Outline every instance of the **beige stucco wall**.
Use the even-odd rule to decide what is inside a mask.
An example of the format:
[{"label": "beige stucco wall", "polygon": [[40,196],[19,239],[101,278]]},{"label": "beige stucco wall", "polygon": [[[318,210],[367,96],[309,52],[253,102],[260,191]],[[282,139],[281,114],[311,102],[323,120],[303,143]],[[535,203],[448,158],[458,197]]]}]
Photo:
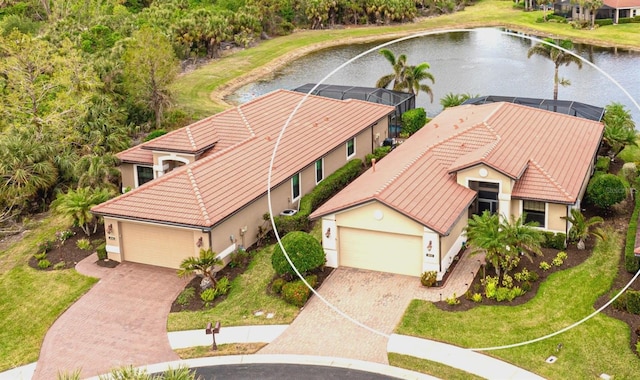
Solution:
[{"label": "beige stucco wall", "polygon": [[123,163],[117,167],[121,174],[122,188],[131,188],[131,189],[135,188],[135,179],[134,175],[135,175],[134,165],[129,163]]},{"label": "beige stucco wall", "polygon": [[343,212],[336,214],[336,225],[340,227],[347,227],[402,234],[419,236],[423,236],[424,229],[422,225],[410,219],[398,212],[378,202],[374,201],[361,206],[352,208]]},{"label": "beige stucco wall", "polygon": [[563,204],[547,203],[547,225],[546,229],[556,232],[566,233],[566,221],[560,217],[567,217],[567,205]]},{"label": "beige stucco wall", "polygon": [[[457,174],[457,183],[468,188],[469,181],[492,182],[500,182],[500,192],[504,194],[512,194],[512,179],[494,169],[483,164],[479,164],[472,167],[458,171]],[[480,172],[484,168],[487,172],[487,176],[482,176]]]},{"label": "beige stucco wall", "polygon": [[448,236],[441,236],[440,241],[440,250],[441,260],[448,253],[462,234],[464,229],[467,225],[468,221],[468,217],[466,211],[455,225]]},{"label": "beige stucco wall", "polygon": [[514,218],[518,218],[521,216],[522,212],[522,201],[519,199],[513,199],[515,200],[511,200],[511,214]]}]

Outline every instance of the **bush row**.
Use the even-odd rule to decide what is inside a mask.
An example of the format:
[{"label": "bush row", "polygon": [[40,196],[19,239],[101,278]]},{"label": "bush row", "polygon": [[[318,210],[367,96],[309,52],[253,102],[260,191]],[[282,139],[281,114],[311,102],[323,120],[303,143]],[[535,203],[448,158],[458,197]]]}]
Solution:
[{"label": "bush row", "polygon": [[353,159],[335,172],[327,177],[315,187],[312,191],[301,198],[300,200],[298,213],[292,216],[275,216],[274,221],[279,234],[283,236],[292,231],[305,231],[310,228],[308,215],[319,206],[346,186],[362,172],[363,166],[362,160],[358,159]]},{"label": "bush row", "polygon": [[562,233],[555,233],[548,231],[544,231],[545,241],[541,245],[545,248],[549,248],[561,250],[565,249],[566,245],[566,234]]},{"label": "bush row", "polygon": [[628,272],[633,273],[637,272],[640,268],[640,265],[638,259],[635,255],[634,251],[636,242],[636,236],[638,221],[640,210],[640,197],[636,195],[634,210],[632,214],[631,218],[629,222],[625,246],[625,268]]},{"label": "bush row", "polygon": [[391,151],[391,147],[389,146],[382,146],[374,149],[373,153],[367,154],[365,157],[365,161],[367,166],[370,166],[372,162],[373,157],[374,158],[378,161],[383,158]]}]

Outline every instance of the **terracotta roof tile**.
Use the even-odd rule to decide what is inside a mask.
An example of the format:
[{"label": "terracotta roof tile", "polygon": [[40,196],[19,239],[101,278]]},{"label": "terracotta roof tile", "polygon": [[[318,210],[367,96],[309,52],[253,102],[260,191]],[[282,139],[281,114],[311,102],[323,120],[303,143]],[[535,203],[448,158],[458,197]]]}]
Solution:
[{"label": "terracotta roof tile", "polygon": [[[95,207],[91,210],[99,214],[203,227],[211,227],[266,192],[269,163],[279,134],[290,114],[305,96],[301,93],[279,90],[263,96],[241,106],[209,118],[209,124],[214,127],[221,139],[212,152],[207,153],[205,158],[175,170],[130,192]],[[309,96],[299,108],[280,141],[273,169],[272,187],[286,180],[339,145],[393,111],[393,107],[355,100],[343,101],[313,96]],[[226,134],[241,135],[227,141],[224,150],[217,146],[227,138]]]},{"label": "terracotta roof tile", "polygon": [[122,162],[137,164],[153,165],[153,153],[148,150],[141,149],[140,145],[138,145],[121,152],[116,155]]},{"label": "terracotta roof tile", "polygon": [[604,0],[604,4],[610,7],[615,9],[630,8],[635,8],[640,7],[640,0]]},{"label": "terracotta roof tile", "polygon": [[601,123],[510,103],[493,103],[484,105],[455,107],[444,111],[413,136],[377,164],[375,171],[370,169],[337,195],[310,215],[314,218],[343,210],[352,206],[375,200],[388,205],[441,234],[447,234],[475,196],[475,192],[457,183],[454,171],[481,163],[493,167],[517,180],[511,196],[563,203],[574,203],[600,142],[603,128]]}]

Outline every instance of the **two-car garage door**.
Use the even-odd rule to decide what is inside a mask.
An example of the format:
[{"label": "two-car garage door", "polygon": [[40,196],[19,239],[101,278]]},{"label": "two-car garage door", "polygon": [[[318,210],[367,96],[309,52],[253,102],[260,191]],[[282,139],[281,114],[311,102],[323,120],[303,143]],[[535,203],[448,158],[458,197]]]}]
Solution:
[{"label": "two-car garage door", "polygon": [[120,226],[123,245],[123,260],[128,261],[173,268],[179,268],[180,263],[186,257],[193,254],[193,231],[176,228],[160,227],[147,224],[122,222]]},{"label": "two-car garage door", "polygon": [[360,229],[339,227],[339,242],[338,261],[340,266],[345,266],[415,276],[421,276],[422,261],[421,248],[422,238],[418,236],[405,235]]}]

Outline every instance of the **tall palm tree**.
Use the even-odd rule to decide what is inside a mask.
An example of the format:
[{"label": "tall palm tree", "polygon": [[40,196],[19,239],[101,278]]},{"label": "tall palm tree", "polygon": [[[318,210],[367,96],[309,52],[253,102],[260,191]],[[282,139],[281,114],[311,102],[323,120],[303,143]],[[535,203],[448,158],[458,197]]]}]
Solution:
[{"label": "tall palm tree", "polygon": [[387,49],[381,49],[379,52],[391,65],[393,69],[393,73],[384,76],[378,79],[375,86],[379,88],[387,88],[392,83],[392,90],[397,91],[401,91],[405,88],[404,84],[406,81],[406,72],[408,68],[406,55],[402,54],[396,57],[394,53]]},{"label": "tall palm tree", "polygon": [[404,91],[416,95],[421,91],[429,94],[431,102],[433,102],[433,94],[431,88],[427,85],[420,83],[426,80],[430,80],[433,84],[435,81],[433,75],[427,71],[430,67],[428,63],[424,62],[414,66],[407,64],[407,59],[406,55],[402,54],[397,57],[389,49],[381,49],[380,52],[391,65],[393,69],[393,73],[385,75],[376,81],[376,87],[381,88],[387,88],[392,84],[392,90],[397,91]]},{"label": "tall palm tree", "polygon": [[429,86],[425,84],[420,83],[425,80],[429,80],[433,83],[435,83],[435,80],[432,74],[427,71],[430,67],[428,63],[424,62],[418,65],[414,66],[409,66],[409,70],[407,72],[405,80],[407,89],[408,89],[409,93],[413,94],[417,96],[420,91],[427,93],[429,95],[431,103],[433,102],[433,94],[432,90]]},{"label": "tall palm tree", "polygon": [[591,227],[600,224],[604,221],[602,217],[596,216],[586,219],[580,210],[581,209],[571,209],[570,215],[562,218],[570,222],[573,225],[569,231],[569,238],[573,241],[577,240],[577,249],[581,250],[585,250],[585,239],[587,239],[591,231]]},{"label": "tall palm tree", "polygon": [[574,62],[580,70],[582,67],[582,61],[577,57],[561,49],[570,50],[574,47],[570,40],[566,40],[556,41],[550,38],[545,38],[543,41],[535,45],[528,50],[528,58],[534,55],[538,55],[546,58],[552,61],[555,67],[554,74],[554,78],[553,99],[558,100],[558,85],[560,84],[564,86],[570,85],[570,81],[564,78],[559,78],[559,67],[563,65],[567,66]]}]

